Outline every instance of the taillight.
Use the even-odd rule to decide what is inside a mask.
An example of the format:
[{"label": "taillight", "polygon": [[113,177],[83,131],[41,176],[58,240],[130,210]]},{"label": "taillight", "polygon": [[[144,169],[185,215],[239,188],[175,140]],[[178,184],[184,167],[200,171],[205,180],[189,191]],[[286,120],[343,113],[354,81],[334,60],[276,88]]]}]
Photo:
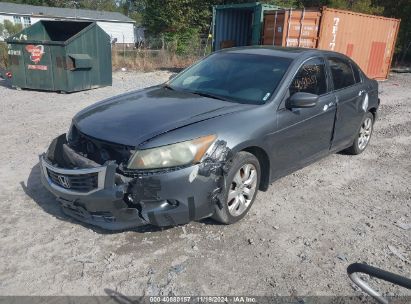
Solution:
[{"label": "taillight", "polygon": [[10,72],[6,72],[5,75],[7,78],[12,78],[12,73]]}]

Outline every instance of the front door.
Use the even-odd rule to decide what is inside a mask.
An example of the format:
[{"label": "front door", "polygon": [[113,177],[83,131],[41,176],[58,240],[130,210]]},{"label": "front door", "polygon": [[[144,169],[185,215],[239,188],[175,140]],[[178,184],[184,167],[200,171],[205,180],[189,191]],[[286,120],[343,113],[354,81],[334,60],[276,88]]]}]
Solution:
[{"label": "front door", "polygon": [[288,109],[284,106],[280,106],[277,114],[278,120],[278,132],[273,136],[274,140],[273,147],[273,158],[276,163],[272,165],[273,171],[273,178],[281,176],[302,167],[306,164],[328,153],[332,137],[336,109],[335,104],[335,96],[329,89],[327,78],[325,62],[323,58],[319,57],[307,61],[300,67],[299,71],[291,83],[289,90],[288,98],[297,92],[305,92],[315,94],[320,97],[316,106],[311,108]]}]

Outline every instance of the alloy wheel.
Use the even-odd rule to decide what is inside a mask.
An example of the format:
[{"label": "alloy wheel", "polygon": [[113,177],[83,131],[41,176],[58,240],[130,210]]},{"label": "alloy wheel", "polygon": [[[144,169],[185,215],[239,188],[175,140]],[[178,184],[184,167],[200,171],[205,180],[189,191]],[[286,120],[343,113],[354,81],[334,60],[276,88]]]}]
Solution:
[{"label": "alloy wheel", "polygon": [[358,141],[358,147],[360,150],[364,150],[366,147],[370,139],[372,130],[372,119],[370,118],[366,118],[362,124],[360,129]]},{"label": "alloy wheel", "polygon": [[245,212],[252,201],[253,198],[256,191],[257,183],[257,171],[256,167],[252,164],[244,164],[236,173],[231,184],[228,192],[227,201],[228,209],[229,213],[233,216],[238,216]]}]

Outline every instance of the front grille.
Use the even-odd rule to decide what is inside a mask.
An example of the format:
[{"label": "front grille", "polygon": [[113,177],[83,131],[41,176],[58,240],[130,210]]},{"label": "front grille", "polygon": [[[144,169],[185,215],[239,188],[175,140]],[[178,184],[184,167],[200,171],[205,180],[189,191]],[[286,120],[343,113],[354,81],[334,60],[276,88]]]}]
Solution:
[{"label": "front grille", "polygon": [[89,173],[85,174],[65,174],[57,173],[47,168],[47,172],[50,179],[53,183],[58,185],[66,189],[79,192],[88,192],[98,188],[98,172]]}]

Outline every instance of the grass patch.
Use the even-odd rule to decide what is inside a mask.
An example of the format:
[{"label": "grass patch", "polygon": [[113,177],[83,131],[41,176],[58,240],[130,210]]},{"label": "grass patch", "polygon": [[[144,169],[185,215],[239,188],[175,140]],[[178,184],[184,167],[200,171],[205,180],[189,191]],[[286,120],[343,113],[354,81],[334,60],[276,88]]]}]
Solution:
[{"label": "grass patch", "polygon": [[112,62],[113,70],[124,68],[131,70],[146,72],[157,70],[171,69],[181,69],[190,65],[201,58],[201,56],[195,55],[178,55],[175,53],[164,50],[152,50],[142,49],[124,50],[112,49]]}]

